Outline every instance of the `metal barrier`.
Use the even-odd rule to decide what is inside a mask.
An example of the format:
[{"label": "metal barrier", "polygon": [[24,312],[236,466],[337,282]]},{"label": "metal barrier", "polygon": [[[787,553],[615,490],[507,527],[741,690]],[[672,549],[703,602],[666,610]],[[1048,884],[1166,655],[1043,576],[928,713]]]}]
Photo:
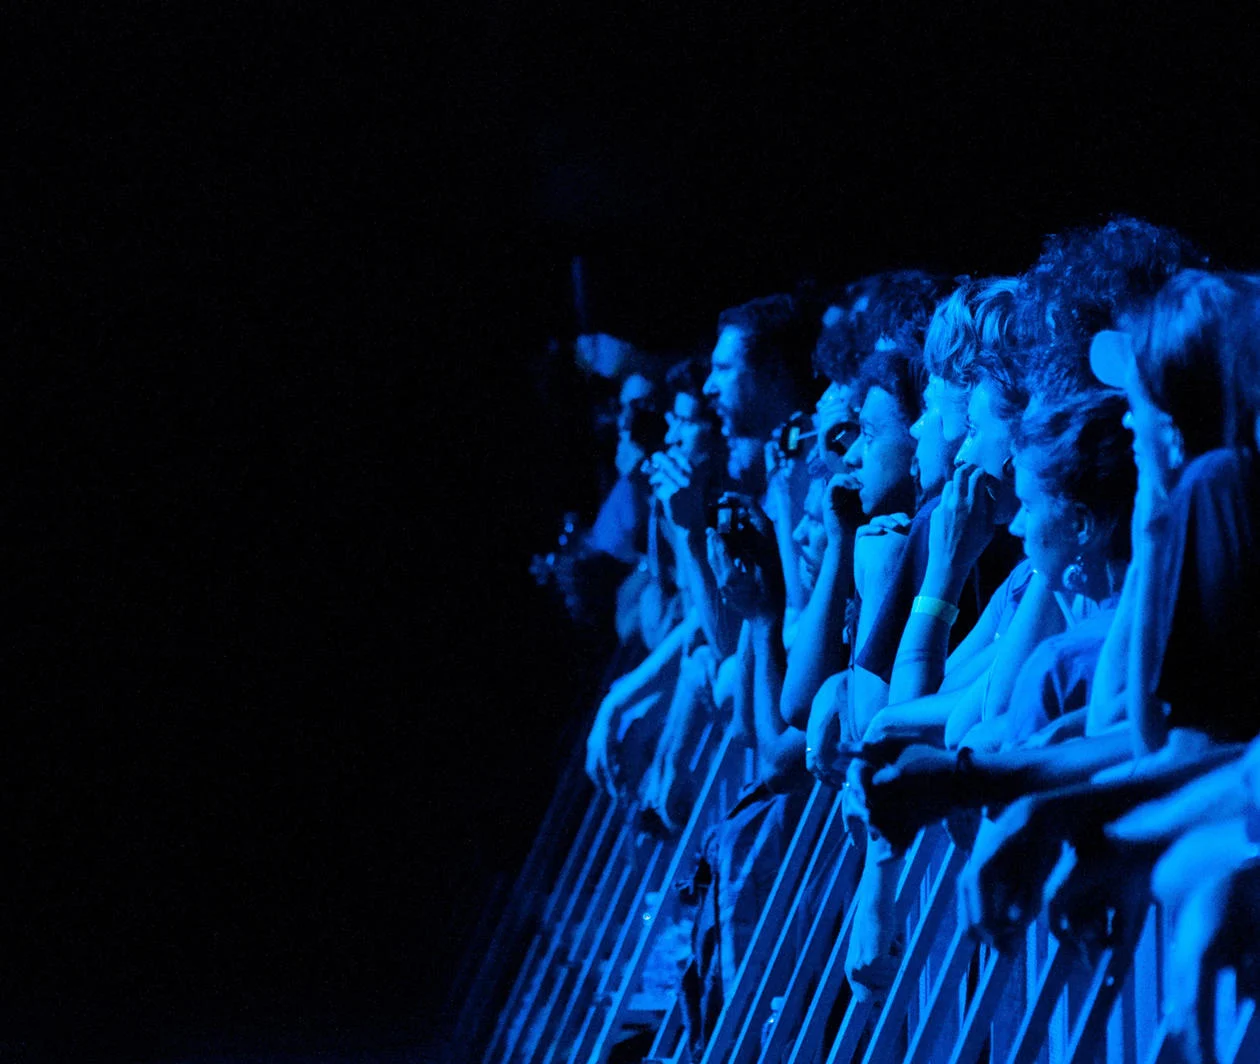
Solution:
[{"label": "metal barrier", "polygon": [[[936,826],[921,833],[904,858],[893,910],[907,932],[899,969],[883,1001],[874,1004],[847,993],[844,963],[856,910],[852,903],[862,864],[862,845],[847,834],[837,793],[820,784],[810,794],[707,1045],[701,1064],[976,1064],[1179,1064],[1177,1049],[1159,1018],[1167,985],[1165,928],[1153,906],[1089,966],[1051,934],[1044,918],[1029,928],[1018,951],[1003,954],[981,945],[959,922],[953,888],[967,856]],[[703,832],[723,815],[748,774],[746,759],[729,737],[712,731],[703,737],[692,764],[705,779],[679,842],[636,843],[620,812],[600,795],[591,800],[483,1060],[487,1064],[605,1064],[618,1041],[637,1026],[652,1035],[646,1061],[661,1063],[686,1059],[679,1002],[646,1010],[635,998],[645,962],[658,934],[681,910],[673,884],[693,867]],[[1223,973],[1217,1052],[1222,1064],[1260,1063],[1260,1022],[1252,1002],[1234,1000],[1232,973]]]}]

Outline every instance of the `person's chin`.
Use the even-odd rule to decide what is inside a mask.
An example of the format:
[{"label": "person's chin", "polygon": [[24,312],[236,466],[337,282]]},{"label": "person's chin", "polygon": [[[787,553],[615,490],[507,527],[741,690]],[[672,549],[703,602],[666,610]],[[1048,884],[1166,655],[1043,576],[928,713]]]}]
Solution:
[{"label": "person's chin", "polygon": [[925,478],[920,476],[917,481],[919,489],[920,498],[925,501],[929,500],[940,494],[943,489],[945,481],[939,478]]}]

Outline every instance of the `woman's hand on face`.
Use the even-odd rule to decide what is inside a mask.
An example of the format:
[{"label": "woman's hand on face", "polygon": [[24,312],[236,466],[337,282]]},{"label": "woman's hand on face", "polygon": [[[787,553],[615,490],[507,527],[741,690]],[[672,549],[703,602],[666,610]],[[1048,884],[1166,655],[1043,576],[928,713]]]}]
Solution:
[{"label": "woman's hand on face", "polygon": [[992,539],[995,530],[994,503],[986,487],[986,474],[979,466],[960,466],[943,488],[940,502],[931,515],[929,527],[929,565],[952,583],[962,583]]}]

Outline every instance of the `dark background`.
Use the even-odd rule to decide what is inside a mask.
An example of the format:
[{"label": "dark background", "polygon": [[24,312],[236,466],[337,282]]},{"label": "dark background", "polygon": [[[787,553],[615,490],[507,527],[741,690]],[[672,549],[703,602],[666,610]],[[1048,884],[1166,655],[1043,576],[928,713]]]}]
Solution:
[{"label": "dark background", "polygon": [[435,1044],[448,1007],[444,994],[490,883],[511,875],[526,850],[573,732],[585,653],[525,573],[529,554],[548,545],[562,510],[596,503],[583,395],[547,342],[572,338],[570,257],[585,256],[594,326],[658,349],[705,343],[721,307],[811,276],[840,281],[896,264],[972,273],[1015,271],[1032,262],[1043,233],[1124,211],[1183,228],[1225,265],[1257,261],[1256,15],[1154,5],[852,5],[461,2],[430,7],[137,5],[13,16],[10,102],[19,122],[4,165],[3,317],[9,398],[8,580],[15,634],[5,641],[5,731],[0,741],[0,1059],[174,1060],[214,1052],[414,1049]]}]

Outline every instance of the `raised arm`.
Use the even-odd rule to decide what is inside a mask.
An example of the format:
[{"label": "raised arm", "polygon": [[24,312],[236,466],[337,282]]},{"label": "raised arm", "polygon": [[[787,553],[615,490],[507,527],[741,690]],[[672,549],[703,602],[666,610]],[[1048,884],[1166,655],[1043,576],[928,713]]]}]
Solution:
[{"label": "raised arm", "polygon": [[[994,535],[993,505],[982,485],[983,471],[976,467],[960,467],[942,491],[941,501],[930,518],[929,561],[920,592],[899,644],[889,694],[889,703],[899,702],[937,691],[944,677],[949,643],[949,633],[967,576]],[[975,647],[979,639],[969,645]]]},{"label": "raised arm", "polygon": [[721,658],[734,652],[738,635],[738,619],[722,608],[716,581],[707,559],[704,503],[707,480],[711,474],[707,463],[694,467],[684,459],[658,453],[654,458],[655,465],[649,479],[653,490],[662,505],[662,511],[675,530],[673,539],[679,585],[684,588],[691,607],[696,609],[707,640]]},{"label": "raised arm", "polygon": [[[855,585],[861,606],[856,627],[855,646],[861,647],[871,631],[906,544],[906,537],[901,530],[867,528],[859,530],[854,546],[854,573]],[[881,678],[868,670],[855,666],[851,680],[853,708],[853,730],[855,734],[863,734],[876,714],[888,703],[889,687]]]},{"label": "raised arm", "polygon": [[844,491],[837,476],[828,484],[824,504],[827,544],[812,594],[798,620],[796,637],[788,658],[780,705],[783,718],[798,728],[806,727],[814,697],[827,677],[839,672],[848,663],[849,649],[843,640],[847,603],[852,593],[852,536],[846,534],[841,518],[843,507],[837,494]]}]

